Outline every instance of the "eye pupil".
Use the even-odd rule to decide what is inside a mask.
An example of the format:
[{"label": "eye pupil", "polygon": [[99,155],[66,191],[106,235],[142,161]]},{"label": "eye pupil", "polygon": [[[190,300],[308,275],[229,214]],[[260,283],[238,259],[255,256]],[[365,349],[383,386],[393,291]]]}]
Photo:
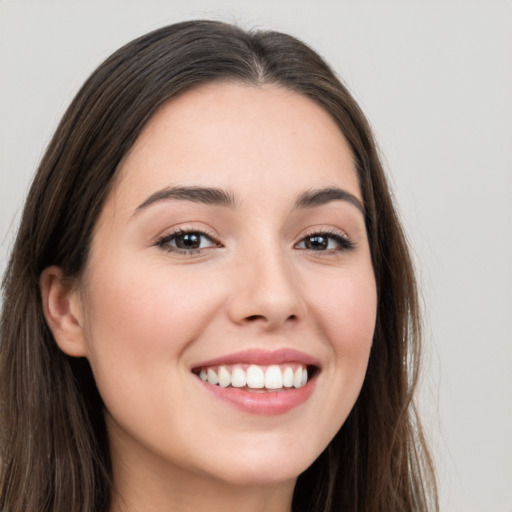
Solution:
[{"label": "eye pupil", "polygon": [[305,246],[307,249],[318,250],[322,250],[327,249],[328,245],[328,238],[324,236],[320,235],[314,235],[316,236],[311,236],[305,239]]},{"label": "eye pupil", "polygon": [[201,241],[201,235],[194,233],[187,233],[177,236],[175,242],[177,247],[181,249],[196,249],[200,247]]}]

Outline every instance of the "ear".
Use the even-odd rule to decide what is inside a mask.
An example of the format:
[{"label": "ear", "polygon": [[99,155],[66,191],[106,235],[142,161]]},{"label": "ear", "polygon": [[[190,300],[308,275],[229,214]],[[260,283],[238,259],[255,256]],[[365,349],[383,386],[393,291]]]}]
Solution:
[{"label": "ear", "polygon": [[75,282],[65,276],[60,268],[52,265],[43,271],[40,278],[40,286],[44,312],[47,323],[53,334],[58,345],[63,352],[71,356],[78,357],[87,356],[87,345],[84,330],[81,298]]}]

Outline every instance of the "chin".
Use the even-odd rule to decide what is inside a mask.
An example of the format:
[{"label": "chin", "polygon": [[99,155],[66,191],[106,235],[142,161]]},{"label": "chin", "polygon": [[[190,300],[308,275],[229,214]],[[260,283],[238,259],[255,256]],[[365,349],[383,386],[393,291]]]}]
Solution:
[{"label": "chin", "polygon": [[251,445],[252,449],[236,450],[230,450],[229,456],[223,457],[219,465],[219,457],[208,470],[209,474],[228,484],[244,487],[253,486],[270,486],[294,481],[311,465],[323,449],[315,450],[310,444],[308,448],[304,449],[304,442],[295,442],[291,439],[291,445],[283,446],[278,443],[273,446],[268,444],[265,450],[265,444],[256,442]]},{"label": "chin", "polygon": [[288,464],[281,460],[280,463],[264,464],[250,467],[246,465],[240,466],[238,465],[229,469],[223,468],[219,471],[215,471],[215,478],[224,482],[228,485],[244,488],[245,487],[263,487],[279,485],[289,482],[295,482],[299,475],[309,467],[309,464],[295,465]]}]

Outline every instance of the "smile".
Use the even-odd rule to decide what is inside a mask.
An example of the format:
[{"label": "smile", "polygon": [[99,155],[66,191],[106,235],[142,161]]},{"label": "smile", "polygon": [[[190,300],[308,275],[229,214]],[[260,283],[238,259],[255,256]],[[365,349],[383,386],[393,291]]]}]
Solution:
[{"label": "smile", "polygon": [[272,351],[252,349],[215,358],[195,365],[191,369],[197,380],[210,395],[246,413],[262,415],[276,415],[286,413],[306,402],[313,392],[320,369],[319,362],[313,357],[305,353],[292,349],[283,349]]},{"label": "smile", "polygon": [[225,365],[201,368],[195,372],[202,381],[224,388],[230,387],[241,388],[245,388],[249,390],[280,390],[288,388],[300,388],[307,384],[308,378],[308,369],[306,365],[296,363],[290,364],[264,366],[255,364],[245,365]]}]

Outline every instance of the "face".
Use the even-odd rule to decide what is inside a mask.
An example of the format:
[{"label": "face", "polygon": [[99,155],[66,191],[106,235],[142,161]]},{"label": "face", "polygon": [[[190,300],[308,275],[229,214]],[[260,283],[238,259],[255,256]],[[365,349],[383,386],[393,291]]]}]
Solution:
[{"label": "face", "polygon": [[351,151],[341,132],[326,112],[309,99],[277,86],[254,87],[230,84],[214,84],[192,90],[169,102],[152,118],[121,165],[119,175],[96,225],[88,262],[80,282],[80,304],[83,328],[83,354],[88,358],[106,408],[107,425],[113,449],[114,468],[121,458],[132,471],[158,467],[159,471],[201,476],[238,485],[292,481],[313,462],[340,428],[354,404],[364,379],[372,339],[376,312],[376,290],[364,220],[362,199]]}]

